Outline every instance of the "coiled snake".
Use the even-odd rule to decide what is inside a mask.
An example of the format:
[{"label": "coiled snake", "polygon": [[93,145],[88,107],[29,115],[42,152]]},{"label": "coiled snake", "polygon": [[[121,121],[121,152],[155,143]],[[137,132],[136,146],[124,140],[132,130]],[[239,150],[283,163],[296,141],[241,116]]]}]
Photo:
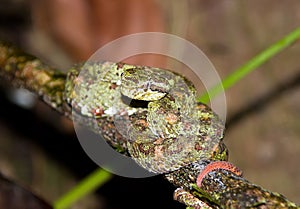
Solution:
[{"label": "coiled snake", "polygon": [[149,171],[156,173],[165,173],[176,170],[182,167],[198,160],[210,158],[214,150],[218,145],[223,136],[224,127],[222,122],[216,114],[207,106],[196,101],[195,96],[196,91],[192,83],[182,76],[169,71],[156,68],[133,66],[121,63],[104,62],[100,64],[96,62],[94,63],[87,63],[79,67],[81,71],[75,70],[69,72],[66,92],[69,104],[73,107],[73,109],[83,115],[97,119],[102,118],[110,118],[114,123],[118,131],[125,139],[129,153],[134,160],[141,166]]}]

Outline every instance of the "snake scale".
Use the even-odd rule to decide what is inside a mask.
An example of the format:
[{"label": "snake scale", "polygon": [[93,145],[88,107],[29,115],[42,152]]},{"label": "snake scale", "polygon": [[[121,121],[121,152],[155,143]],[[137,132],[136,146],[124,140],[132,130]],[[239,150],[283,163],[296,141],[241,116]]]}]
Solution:
[{"label": "snake scale", "polygon": [[[210,158],[223,137],[224,126],[221,120],[209,107],[204,104],[197,102],[195,98],[196,90],[192,83],[182,76],[169,71],[156,68],[148,67],[134,66],[122,63],[102,62],[90,62],[78,66],[69,72],[65,91],[68,102],[75,112],[90,118],[91,117],[98,121],[98,126],[101,126],[101,119],[109,120],[113,121],[116,128],[123,138],[125,142],[130,155],[138,164],[149,171],[156,173],[165,173],[173,171],[196,161]],[[106,136],[110,134],[102,134]]]}]

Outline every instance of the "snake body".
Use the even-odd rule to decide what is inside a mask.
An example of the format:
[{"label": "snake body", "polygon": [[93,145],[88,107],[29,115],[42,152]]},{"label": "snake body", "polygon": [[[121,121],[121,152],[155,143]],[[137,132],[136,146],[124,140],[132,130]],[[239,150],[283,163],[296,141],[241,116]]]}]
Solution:
[{"label": "snake body", "polygon": [[70,71],[66,88],[66,92],[69,104],[72,106],[74,111],[80,112],[80,114],[97,119],[105,118],[109,118],[114,121],[114,125],[125,140],[130,155],[139,165],[148,170],[155,173],[165,173],[176,170],[200,159],[205,159],[209,158],[223,137],[223,123],[215,113],[207,106],[195,101],[195,89],[191,82],[186,79],[182,76],[169,71],[156,68],[131,66],[126,64],[106,62],[96,63],[87,63],[79,67],[80,74],[78,70]]}]

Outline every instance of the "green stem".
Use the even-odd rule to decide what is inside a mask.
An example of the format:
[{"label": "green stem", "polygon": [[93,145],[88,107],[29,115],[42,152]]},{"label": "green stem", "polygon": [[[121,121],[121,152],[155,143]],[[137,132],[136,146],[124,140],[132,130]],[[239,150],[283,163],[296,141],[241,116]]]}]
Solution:
[{"label": "green stem", "polygon": [[204,94],[198,98],[198,101],[200,101],[204,103],[208,103],[210,99],[211,98],[212,98],[225,89],[227,89],[232,86],[237,82],[241,80],[241,79],[264,63],[284,49],[286,48],[295,42],[300,38],[300,26],[293,31],[277,42],[273,44],[268,48],[263,51],[243,65],[235,70],[233,73],[228,76],[219,84],[210,89]]},{"label": "green stem", "polygon": [[71,206],[72,204],[80,199],[86,195],[92,192],[111,179],[112,175],[112,174],[101,168],[98,168],[88,176],[83,179],[83,180],[67,193],[55,201],[53,205],[54,209],[65,209]]}]

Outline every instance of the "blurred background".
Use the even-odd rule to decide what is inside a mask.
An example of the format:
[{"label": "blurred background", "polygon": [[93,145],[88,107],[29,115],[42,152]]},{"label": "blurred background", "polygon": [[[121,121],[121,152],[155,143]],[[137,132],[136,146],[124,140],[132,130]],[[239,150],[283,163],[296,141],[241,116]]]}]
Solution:
[{"label": "blurred background", "polygon": [[[222,78],[247,61],[255,55],[300,25],[300,3],[296,0],[286,0],[284,4],[280,0],[248,1],[226,0],[222,1],[188,0],[167,0],[163,1],[147,0],[118,0],[114,1],[88,0],[0,0],[0,39],[10,41],[38,57],[50,65],[65,70],[73,64],[85,60],[99,48],[110,41],[127,34],[138,32],[153,31],[167,32],[185,38],[200,48],[209,58]],[[265,188],[282,194],[292,201],[300,204],[300,81],[300,41],[284,51],[226,91],[227,103],[227,130],[225,136],[225,142],[229,149],[231,161],[243,170],[245,178]],[[0,172],[33,191],[51,203],[74,186],[81,179],[97,167],[85,154],[79,144],[70,122],[52,111],[42,103],[29,96],[25,96],[21,101],[26,100],[25,105],[18,101],[18,92],[2,88],[0,94]],[[83,199],[71,208],[141,208],[135,199],[139,199],[144,208],[184,208],[184,206],[172,200],[173,187],[160,177],[141,179],[129,179],[116,176],[94,194]],[[152,56],[132,58],[131,63],[156,66],[164,66],[164,59]]]}]

